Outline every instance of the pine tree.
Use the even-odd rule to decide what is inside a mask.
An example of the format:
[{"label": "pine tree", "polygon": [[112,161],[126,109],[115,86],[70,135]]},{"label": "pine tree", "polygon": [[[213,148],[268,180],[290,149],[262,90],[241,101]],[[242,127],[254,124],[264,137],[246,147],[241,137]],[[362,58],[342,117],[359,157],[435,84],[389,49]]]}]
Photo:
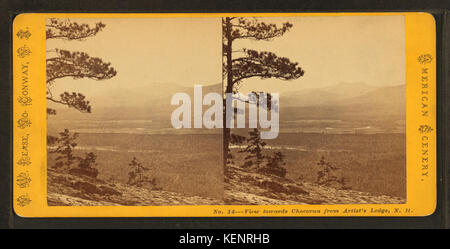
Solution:
[{"label": "pine tree", "polygon": [[131,168],[130,172],[129,173],[128,184],[134,186],[141,187],[146,183],[152,184],[153,188],[156,184],[156,180],[155,178],[151,179],[145,173],[149,171],[149,168],[144,166],[143,165],[142,163],[138,161],[136,157],[133,157],[132,161],[128,164]]},{"label": "pine tree", "polygon": [[79,162],[78,167],[72,168],[69,172],[73,174],[85,175],[90,177],[95,178],[97,177],[99,172],[97,168],[96,169],[97,164],[96,159],[97,159],[97,155],[96,155],[92,152],[88,152],[90,153],[86,153],[84,158],[78,158]]},{"label": "pine tree", "polygon": [[347,186],[347,179],[344,177],[339,178],[336,176],[336,172],[340,169],[337,167],[333,166],[330,162],[326,161],[324,156],[322,156],[320,160],[317,164],[320,168],[318,172],[317,173],[317,178],[316,183],[321,185],[330,186],[335,185],[337,184],[339,188],[346,189],[351,189],[351,187]]},{"label": "pine tree", "polygon": [[[280,57],[273,53],[264,51],[261,52],[245,48],[239,51],[234,51],[233,46],[235,41],[240,40],[248,39],[256,41],[270,41],[274,38],[279,37],[283,35],[292,28],[293,24],[286,22],[280,26],[270,23],[260,22],[255,18],[233,17],[227,17],[222,19],[222,27],[223,55],[224,59],[223,70],[223,77],[227,79],[224,83],[225,87],[225,93],[237,93],[239,87],[245,79],[257,77],[262,79],[275,78],[285,80],[291,80],[296,79],[304,75],[303,69],[295,62],[291,62],[288,58]],[[226,109],[224,108],[223,126],[224,130],[223,143],[224,165],[230,157],[228,156],[231,133],[226,123]],[[240,58],[234,56],[235,52],[243,54]]]},{"label": "pine tree", "polygon": [[57,154],[56,161],[54,168],[62,168],[65,166],[70,168],[74,164],[77,159],[74,155],[74,150],[77,145],[78,144],[74,141],[78,138],[79,134],[75,133],[71,134],[68,129],[63,130],[65,131],[59,133],[59,137],[48,136],[48,140],[50,141],[50,144],[53,144],[56,148],[52,149],[48,149],[50,154]]},{"label": "pine tree", "polygon": [[266,144],[260,137],[260,133],[258,129],[257,130],[256,128],[249,132],[250,137],[246,139],[247,144],[248,144],[246,148],[240,151],[242,153],[247,153],[247,155],[244,159],[246,160],[243,166],[243,167],[247,168],[250,167],[254,167],[259,168],[262,164],[265,157],[263,154],[263,148]]},{"label": "pine tree", "polygon": [[[51,154],[57,154],[53,168],[60,170],[65,170],[69,172],[69,173],[87,176],[91,177],[96,178],[99,172],[96,168],[97,164],[96,160],[98,156],[92,152],[86,153],[84,158],[74,155],[74,151],[78,143],[75,142],[79,135],[78,133],[72,133],[67,129],[63,130],[65,131],[59,133],[59,137],[49,136],[47,138],[47,143],[49,147],[48,152]],[[77,166],[74,165],[78,162]]]},{"label": "pine tree", "polygon": [[[75,109],[81,112],[88,113],[92,112],[90,103],[82,93],[71,92],[73,93],[65,92],[59,94],[59,99],[51,92],[56,80],[68,77],[75,79],[87,78],[99,81],[109,79],[115,76],[117,72],[110,63],[104,62],[99,58],[89,56],[87,53],[75,51],[76,52],[60,49],[47,50],[46,69],[47,100],[59,104]],[[87,24],[79,24],[68,19],[62,19],[50,18],[46,24],[46,39],[81,40],[94,36],[104,28],[106,25],[100,22],[91,27]],[[57,110],[48,108],[47,115],[55,115]]]},{"label": "pine tree", "polygon": [[267,164],[263,167],[258,170],[261,174],[262,173],[270,175],[275,175],[281,177],[285,177],[287,173],[287,170],[283,167],[286,163],[284,159],[285,157],[283,153],[279,151],[273,154],[273,156],[269,156]]}]

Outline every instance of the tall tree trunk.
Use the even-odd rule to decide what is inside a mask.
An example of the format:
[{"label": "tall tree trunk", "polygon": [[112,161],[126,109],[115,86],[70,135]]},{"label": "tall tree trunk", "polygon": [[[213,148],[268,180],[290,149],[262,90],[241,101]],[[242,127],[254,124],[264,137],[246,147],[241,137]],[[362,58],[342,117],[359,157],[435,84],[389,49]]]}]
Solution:
[{"label": "tall tree trunk", "polygon": [[[231,20],[228,16],[225,20],[226,24],[224,32],[225,32],[226,42],[225,46],[223,46],[224,51],[223,52],[226,56],[226,75],[227,80],[226,84],[225,93],[232,93],[233,91],[232,65],[232,44],[231,31],[232,29],[231,24]],[[227,174],[226,165],[229,154],[230,132],[231,134],[230,128],[227,128],[226,115],[226,94],[224,97],[223,126],[223,156],[225,171],[224,173]]]}]

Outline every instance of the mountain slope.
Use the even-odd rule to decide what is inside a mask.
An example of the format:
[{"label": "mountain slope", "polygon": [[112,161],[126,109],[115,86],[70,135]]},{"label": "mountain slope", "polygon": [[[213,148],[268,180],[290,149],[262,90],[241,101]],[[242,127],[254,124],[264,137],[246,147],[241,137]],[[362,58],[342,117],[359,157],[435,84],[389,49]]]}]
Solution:
[{"label": "mountain slope", "polygon": [[370,104],[374,104],[382,106],[396,106],[401,105],[399,106],[405,107],[406,99],[406,85],[397,85],[395,86],[385,87],[376,89],[372,91],[366,93],[362,95],[349,98],[342,100],[340,104],[345,105],[358,104],[363,105]]},{"label": "mountain slope", "polygon": [[304,204],[392,204],[405,203],[406,200],[398,197],[379,195],[351,190],[346,190],[323,186],[312,183],[304,182],[297,182],[289,179],[273,176],[269,176],[245,170],[236,166],[228,166],[228,177],[226,178],[225,193],[225,203],[229,205],[281,205]]},{"label": "mountain slope", "polygon": [[326,105],[330,105],[339,104],[340,101],[351,98],[363,95],[378,88],[368,85],[364,83],[342,83],[338,84],[321,88],[315,88],[305,89],[297,91],[281,93],[280,97],[280,101],[283,105],[288,106],[307,106]]},{"label": "mountain slope", "polygon": [[394,204],[405,203],[405,199],[383,195],[375,195],[358,191],[337,189],[306,182],[298,182],[284,178],[273,176],[269,176],[244,170],[235,166],[228,166],[229,175],[225,180],[225,193],[224,200],[215,199],[198,196],[190,196],[175,192],[131,186],[119,183],[108,183],[101,180],[58,172],[50,169],[48,171],[48,187],[47,200],[49,206],[150,206],[173,205],[285,205],[312,204]]},{"label": "mountain slope", "polygon": [[[170,116],[172,112],[177,106],[171,105],[172,96],[177,93],[187,93],[191,98],[191,105],[194,105],[194,86],[189,87],[166,83],[163,83],[155,85],[143,85],[134,88],[110,89],[100,93],[90,94],[85,92],[86,99],[90,101],[92,108],[92,113],[86,114],[59,104],[48,102],[48,107],[56,110],[57,116],[52,116],[52,120],[97,119],[104,119],[108,120],[115,119],[142,119],[170,121]],[[205,85],[202,89],[203,96],[211,92],[217,92],[220,94],[222,87],[221,83],[212,85]]]},{"label": "mountain slope", "polygon": [[219,205],[224,203],[220,200],[198,196],[191,196],[180,193],[161,190],[159,189],[151,189],[126,185],[121,183],[110,183],[97,179],[58,172],[49,168],[48,173],[48,187],[47,200],[49,206],[150,206],[173,205]]}]

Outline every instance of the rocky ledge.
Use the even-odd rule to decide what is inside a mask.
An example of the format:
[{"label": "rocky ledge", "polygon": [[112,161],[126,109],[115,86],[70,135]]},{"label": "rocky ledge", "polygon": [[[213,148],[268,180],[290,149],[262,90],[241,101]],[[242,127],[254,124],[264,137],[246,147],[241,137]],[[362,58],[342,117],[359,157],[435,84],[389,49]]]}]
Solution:
[{"label": "rocky ledge", "polygon": [[225,188],[225,203],[229,205],[280,205],[303,204],[391,204],[406,203],[405,199],[397,197],[382,195],[376,195],[369,193],[352,190],[339,189],[306,182],[298,182],[281,177],[265,175],[245,170],[239,167],[230,165],[232,166],[227,166],[227,174]]}]

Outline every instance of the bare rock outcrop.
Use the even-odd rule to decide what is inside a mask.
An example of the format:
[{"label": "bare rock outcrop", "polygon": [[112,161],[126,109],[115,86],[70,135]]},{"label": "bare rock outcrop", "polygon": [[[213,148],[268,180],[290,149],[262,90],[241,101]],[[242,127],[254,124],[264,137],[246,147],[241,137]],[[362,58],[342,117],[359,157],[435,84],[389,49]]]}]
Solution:
[{"label": "bare rock outcrop", "polygon": [[175,205],[218,205],[223,204],[223,201],[205,197],[197,196],[191,196],[181,193],[149,188],[132,186],[121,183],[109,183],[99,179],[58,172],[53,170],[48,170],[48,187],[47,200],[49,206],[159,206],[164,205],[168,206]]},{"label": "bare rock outcrop", "polygon": [[225,188],[225,203],[229,205],[278,205],[301,204],[392,204],[405,203],[405,199],[397,197],[382,195],[376,195],[369,193],[345,189],[338,189],[307,182],[298,182],[281,177],[265,175],[247,170],[232,165],[227,167],[227,174]]}]

